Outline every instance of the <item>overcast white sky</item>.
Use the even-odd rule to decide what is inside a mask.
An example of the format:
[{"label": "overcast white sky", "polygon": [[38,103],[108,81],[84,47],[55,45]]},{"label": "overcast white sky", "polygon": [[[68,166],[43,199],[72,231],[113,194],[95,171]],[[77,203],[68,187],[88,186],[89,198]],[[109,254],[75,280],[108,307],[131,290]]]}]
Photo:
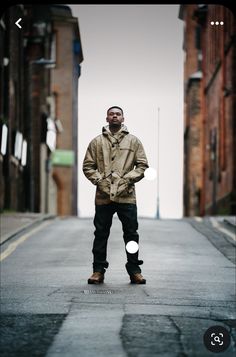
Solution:
[{"label": "overcast white sky", "polygon": [[[94,203],[95,187],[87,180],[82,171],[82,163],[87,146],[93,138],[101,133],[102,126],[106,124],[106,109],[114,104],[120,106],[124,109],[125,123],[131,133],[139,138],[143,143],[149,162],[149,166],[158,169],[158,139],[159,141],[159,169],[157,179],[150,181],[144,179],[136,184],[138,212],[139,216],[148,217],[155,217],[157,208],[158,179],[159,181],[160,211],[161,218],[181,218],[183,213],[183,74],[184,54],[182,49],[183,39],[183,22],[178,19],[179,5],[70,5],[74,17],[78,17],[84,60],[81,65],[81,76],[79,80],[79,131],[78,135],[79,151],[79,186],[78,201],[80,217],[94,216]],[[160,110],[160,131],[158,136],[157,124],[158,116],[158,106]]]}]

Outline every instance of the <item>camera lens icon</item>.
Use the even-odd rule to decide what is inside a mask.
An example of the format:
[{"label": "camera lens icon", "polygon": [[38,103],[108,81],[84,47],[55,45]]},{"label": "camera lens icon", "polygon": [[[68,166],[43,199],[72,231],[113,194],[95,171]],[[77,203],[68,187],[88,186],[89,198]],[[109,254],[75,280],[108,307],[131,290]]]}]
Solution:
[{"label": "camera lens icon", "polygon": [[226,350],[229,347],[230,343],[230,334],[228,330],[222,326],[213,326],[209,328],[208,328],[204,334],[203,339],[205,347],[210,351],[216,353],[222,352]]},{"label": "camera lens icon", "polygon": [[211,333],[211,345],[215,346],[218,343],[219,346],[222,346],[224,342],[223,340],[224,334],[220,332],[218,335],[215,333]]}]

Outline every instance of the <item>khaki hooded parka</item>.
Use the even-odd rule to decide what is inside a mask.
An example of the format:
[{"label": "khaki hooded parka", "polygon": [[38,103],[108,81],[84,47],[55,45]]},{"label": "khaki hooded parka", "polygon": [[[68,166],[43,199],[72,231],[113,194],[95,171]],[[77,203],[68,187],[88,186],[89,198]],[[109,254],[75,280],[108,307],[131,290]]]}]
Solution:
[{"label": "khaki hooded parka", "polygon": [[97,186],[95,200],[95,205],[107,204],[111,202],[124,203],[136,203],[136,197],[134,184],[139,181],[144,177],[144,172],[148,167],[148,163],[144,149],[140,140],[133,135],[129,134],[127,127],[124,124],[117,133],[112,134],[109,129],[108,125],[102,128],[102,134],[96,137],[90,142],[85,155],[83,163],[83,171],[85,175],[93,184]]}]

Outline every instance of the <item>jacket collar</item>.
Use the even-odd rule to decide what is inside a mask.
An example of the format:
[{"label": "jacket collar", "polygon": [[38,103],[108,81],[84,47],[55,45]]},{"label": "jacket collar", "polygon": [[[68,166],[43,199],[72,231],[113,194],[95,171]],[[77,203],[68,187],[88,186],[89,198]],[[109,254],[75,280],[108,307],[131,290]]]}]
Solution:
[{"label": "jacket collar", "polygon": [[102,130],[102,134],[113,144],[119,144],[125,136],[129,133],[127,127],[124,125],[122,125],[120,130],[114,135],[113,136],[109,129],[109,125],[106,126],[104,126]]},{"label": "jacket collar", "polygon": [[[126,126],[122,124],[121,128],[116,134],[120,135],[121,133],[128,134],[129,132]],[[109,125],[107,125],[103,127],[102,130],[103,135],[112,135],[109,129]]]}]

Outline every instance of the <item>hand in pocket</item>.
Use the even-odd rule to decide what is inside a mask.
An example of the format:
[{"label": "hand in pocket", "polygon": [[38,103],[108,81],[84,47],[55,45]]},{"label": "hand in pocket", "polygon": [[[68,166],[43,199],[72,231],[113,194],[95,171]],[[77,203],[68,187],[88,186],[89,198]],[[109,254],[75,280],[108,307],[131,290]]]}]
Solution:
[{"label": "hand in pocket", "polygon": [[119,182],[118,188],[117,191],[117,196],[124,195],[122,194],[127,194],[128,192],[128,183],[125,179],[121,178]]},{"label": "hand in pocket", "polygon": [[107,194],[108,195],[110,195],[110,182],[105,178],[106,179],[102,179],[98,184],[98,187],[100,191]]}]

